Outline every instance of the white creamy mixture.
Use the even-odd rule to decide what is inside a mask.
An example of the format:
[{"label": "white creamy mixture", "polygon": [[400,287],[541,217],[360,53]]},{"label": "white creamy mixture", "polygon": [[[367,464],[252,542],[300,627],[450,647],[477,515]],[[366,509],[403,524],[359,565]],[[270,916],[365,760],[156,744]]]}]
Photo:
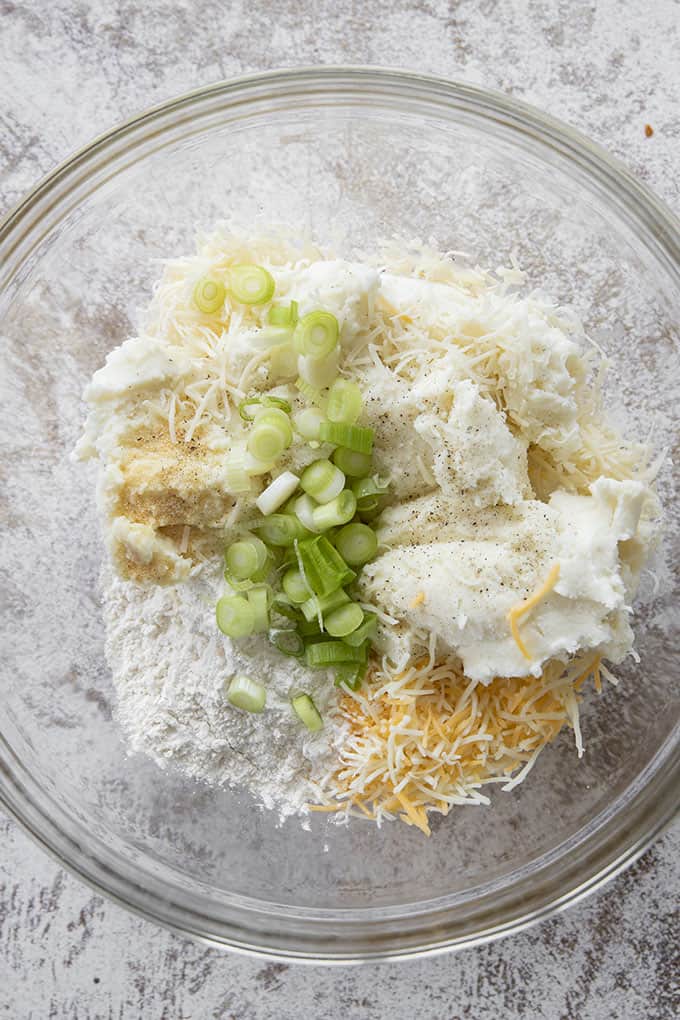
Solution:
[{"label": "white creamy mixture", "polygon": [[[390,481],[391,503],[380,520],[381,553],[361,575],[361,597],[380,611],[379,649],[396,671],[427,650],[432,657],[455,656],[467,677],[486,685],[495,677],[538,677],[548,661],[590,651],[616,664],[632,651],[631,603],[654,529],[656,500],[640,469],[642,455],[601,424],[585,384],[589,367],[580,324],[539,295],[521,296],[506,285],[522,275],[511,271],[506,283],[438,261],[427,280],[413,260],[408,271],[323,258],[304,252],[298,257],[256,246],[247,260],[265,264],[276,278],[276,300],[298,300],[301,315],[318,307],[334,313],[341,327],[336,369],[358,382],[366,401],[362,423],[376,430],[375,462]],[[251,392],[274,392],[295,403],[298,395],[291,384],[301,365],[282,366],[277,379],[271,341],[262,323],[234,309],[225,328],[205,323],[189,304],[192,282],[220,256],[220,234],[207,241],[197,259],[171,264],[154,300],[145,333],[114,350],[85,391],[91,410],[77,454],[101,459],[100,498],[113,565],[127,580],[112,578],[105,589],[108,653],[119,695],[119,718],[134,748],[177,763],[194,776],[251,787],[265,804],[298,810],[310,793],[307,783],[331,771],[345,731],[333,707],[338,696],[324,671],[309,670],[282,657],[257,636],[237,645],[215,630],[213,608],[221,586],[220,571],[208,565],[250,512],[256,495],[231,495],[224,457],[244,427],[233,408]],[[223,698],[224,681],[238,671],[262,678],[270,695],[266,718],[235,711]],[[311,690],[327,724],[318,737],[306,736],[288,709],[291,690]],[[523,653],[509,626],[509,612],[547,582],[553,579],[522,628]],[[293,446],[278,468],[298,470],[311,459],[309,448]]]}]

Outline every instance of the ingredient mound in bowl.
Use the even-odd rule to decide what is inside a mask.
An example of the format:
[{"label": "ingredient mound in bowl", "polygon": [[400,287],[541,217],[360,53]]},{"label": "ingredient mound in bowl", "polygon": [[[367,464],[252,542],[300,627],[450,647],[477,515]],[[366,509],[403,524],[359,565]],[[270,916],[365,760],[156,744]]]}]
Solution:
[{"label": "ingredient mound in bowl", "polygon": [[76,454],[99,463],[98,495],[110,557],[103,578],[108,657],[117,693],[117,716],[132,749],[202,780],[244,789],[282,816],[313,811],[401,820],[429,834],[429,813],[447,814],[454,804],[487,804],[489,783],[510,790],[525,778],[540,752],[566,724],[583,754],[578,706],[585,683],[614,679],[608,667],[632,655],[631,602],[656,532],[659,513],[647,447],[624,440],[603,415],[596,384],[598,359],[575,316],[527,287],[517,268],[489,274],[422,246],[392,243],[350,262],[277,235],[253,237],[222,227],[200,240],[196,255],[167,263],[141,332],[113,350],[84,392],[90,410]]}]

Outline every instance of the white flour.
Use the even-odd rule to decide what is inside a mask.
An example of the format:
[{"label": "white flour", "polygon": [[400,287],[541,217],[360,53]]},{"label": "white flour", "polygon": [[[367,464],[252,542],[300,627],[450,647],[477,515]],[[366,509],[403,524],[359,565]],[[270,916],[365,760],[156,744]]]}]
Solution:
[{"label": "white flour", "polygon": [[[179,586],[144,588],[107,574],[104,589],[104,615],[107,631],[106,651],[117,693],[117,716],[133,751],[144,752],[164,768],[171,764],[196,779],[250,791],[264,807],[278,809],[281,819],[300,810],[314,795],[308,780],[330,773],[338,756],[333,749],[344,731],[332,718],[336,690],[326,671],[310,671],[256,637],[236,646],[221,634],[215,625],[214,606],[220,591],[221,570],[220,563],[203,565],[193,578]],[[260,716],[235,709],[226,699],[225,684],[236,673],[246,673],[263,682],[267,689],[267,711]],[[291,693],[310,692],[325,720],[324,731],[311,736],[293,713],[290,703]]]}]

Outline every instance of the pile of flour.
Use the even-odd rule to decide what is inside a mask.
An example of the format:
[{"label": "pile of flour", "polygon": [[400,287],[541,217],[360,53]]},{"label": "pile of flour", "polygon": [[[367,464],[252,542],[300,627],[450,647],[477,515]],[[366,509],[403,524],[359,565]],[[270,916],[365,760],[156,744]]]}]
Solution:
[{"label": "pile of flour", "polygon": [[[342,724],[333,717],[337,691],[325,670],[312,671],[281,653],[257,636],[235,644],[221,634],[215,623],[215,604],[222,590],[220,562],[202,564],[188,581],[178,586],[146,588],[107,572],[104,577],[104,617],[106,625],[106,652],[117,694],[117,716],[132,750],[145,753],[163,768],[172,766],[197,779],[250,792],[264,807],[277,809],[282,819],[303,809],[306,802],[315,799],[312,782],[324,779],[337,765],[337,750],[345,734]],[[226,686],[236,673],[246,673],[267,686],[267,705],[265,713],[257,716],[234,708],[226,699]],[[319,734],[309,734],[294,713],[290,703],[291,695],[303,691],[311,694],[324,719],[324,728]]]}]

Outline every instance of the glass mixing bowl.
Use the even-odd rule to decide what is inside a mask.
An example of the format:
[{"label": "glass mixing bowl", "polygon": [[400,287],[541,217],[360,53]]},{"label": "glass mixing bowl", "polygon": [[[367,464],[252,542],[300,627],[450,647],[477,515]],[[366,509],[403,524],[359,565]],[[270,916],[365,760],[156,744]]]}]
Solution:
[{"label": "glass mixing bowl", "polygon": [[102,547],[95,510],[93,470],[68,460],[83,421],[80,394],[88,377],[131,330],[165,257],[192,249],[195,231],[225,216],[287,223],[347,252],[392,235],[426,238],[495,268],[516,256],[535,284],[578,308],[591,335],[612,358],[607,384],[612,411],[661,447],[671,445],[680,395],[676,315],[680,289],[678,224],[660,202],[589,141],[531,108],[483,90],[423,77],[368,69],[316,69],[268,74],[219,84],[165,104],[98,139],[46,178],[0,226],[0,334],[2,338],[2,462],[5,470],[1,548],[3,635],[0,699],[0,796],[4,805],[40,843],[70,870],[122,904],[160,923],[214,944],[282,957],[334,961],[403,956],[486,940],[546,916],[597,886],[641,852],[672,814],[678,782],[678,615],[674,608],[680,533],[670,460],[660,472],[668,519],[662,554],[644,579],[636,619],[640,659],[619,670],[620,688],[586,697],[582,713],[587,755],[578,762],[570,733],[563,733],[514,794],[495,793],[491,808],[460,808],[434,824],[430,840],[402,824],[336,826],[324,815],[278,827],[273,814],[259,811],[247,795],[196,784],[126,752],[116,724],[111,681],[104,659],[98,583]]}]

